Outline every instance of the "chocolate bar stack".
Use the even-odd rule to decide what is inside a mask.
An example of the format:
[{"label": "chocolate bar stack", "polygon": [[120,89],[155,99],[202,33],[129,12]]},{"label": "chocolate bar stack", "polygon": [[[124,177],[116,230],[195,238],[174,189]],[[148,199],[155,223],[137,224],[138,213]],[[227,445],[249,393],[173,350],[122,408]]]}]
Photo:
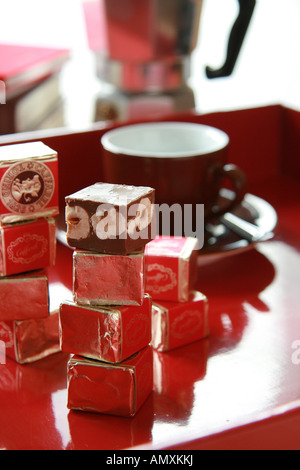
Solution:
[{"label": "chocolate bar stack", "polygon": [[67,243],[73,248],[73,302],[63,302],[60,308],[60,336],[61,350],[72,355],[68,364],[68,408],[128,417],[134,416],[152,390],[153,382],[153,363],[151,343],[151,323],[152,299],[145,291],[145,266],[144,251],[146,244],[152,240],[152,214],[155,191],[151,188],[97,183],[66,198]]},{"label": "chocolate bar stack", "polygon": [[166,352],[181,346],[203,339],[209,335],[208,299],[203,293],[193,290],[195,284],[197,272],[198,240],[191,237],[177,237],[159,236],[148,244],[145,250],[146,270],[146,289],[153,299],[152,314],[152,347],[160,352]]},{"label": "chocolate bar stack", "polygon": [[46,268],[55,264],[56,252],[56,225],[54,217],[59,214],[58,201],[58,154],[40,141],[22,144],[0,146],[0,340],[4,342],[6,355],[22,364],[35,361],[55,352],[59,351],[59,333],[58,310],[51,312],[49,297],[49,286]]}]

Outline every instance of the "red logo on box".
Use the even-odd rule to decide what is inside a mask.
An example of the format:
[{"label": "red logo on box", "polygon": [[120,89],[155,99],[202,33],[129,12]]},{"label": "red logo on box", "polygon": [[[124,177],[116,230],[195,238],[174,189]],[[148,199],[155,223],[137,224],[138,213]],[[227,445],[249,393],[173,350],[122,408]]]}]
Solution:
[{"label": "red logo on box", "polygon": [[159,294],[164,292],[171,291],[177,286],[177,278],[175,273],[172,268],[163,265],[158,263],[148,265],[147,274],[147,288],[150,292],[154,292],[155,294]]},{"label": "red logo on box", "polygon": [[29,234],[19,237],[7,247],[8,259],[15,263],[25,264],[24,265],[33,263],[38,260],[44,257],[48,250],[48,240],[44,236],[40,236],[35,234]]},{"label": "red logo on box", "polygon": [[55,179],[50,169],[44,164],[40,162],[30,161],[26,163],[18,163],[9,167],[2,179],[1,184],[1,198],[3,203],[8,210],[14,213],[21,214],[34,213],[40,211],[48,205],[52,198],[55,187]]},{"label": "red logo on box", "polygon": [[171,333],[174,338],[183,339],[187,337],[195,335],[199,332],[203,325],[203,318],[199,315],[199,311],[195,310],[190,310],[188,311],[183,311],[182,314],[175,319],[174,320],[171,327]]}]

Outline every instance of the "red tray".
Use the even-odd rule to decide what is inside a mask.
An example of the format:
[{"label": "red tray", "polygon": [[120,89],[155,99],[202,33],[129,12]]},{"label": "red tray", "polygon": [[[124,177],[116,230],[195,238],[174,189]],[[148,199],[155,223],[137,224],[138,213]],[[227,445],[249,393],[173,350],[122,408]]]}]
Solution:
[{"label": "red tray", "polygon": [[[220,253],[211,260],[200,252],[197,288],[206,294],[210,300],[211,330],[210,338],[167,353],[154,353],[154,368],[156,377],[153,392],[134,418],[120,418],[102,415],[70,411],[66,407],[67,396],[66,367],[68,356],[61,352],[30,365],[21,366],[8,359],[5,365],[0,365],[0,448],[12,450],[17,449],[152,449],[300,449],[299,427],[300,423],[300,276],[300,113],[278,106],[206,115],[173,116],[171,120],[184,120],[213,125],[226,131],[231,138],[230,161],[240,165],[248,175],[249,193],[268,201],[277,212],[279,222],[272,240],[249,246],[247,250],[230,250],[229,254]],[[40,139],[59,152],[60,170],[60,205],[63,213],[65,195],[102,179],[100,137],[108,126],[96,125],[91,129],[73,133],[65,130],[1,137],[0,144]],[[72,251],[59,242],[56,269],[49,269],[52,293],[57,301],[70,291],[72,284]]]}]

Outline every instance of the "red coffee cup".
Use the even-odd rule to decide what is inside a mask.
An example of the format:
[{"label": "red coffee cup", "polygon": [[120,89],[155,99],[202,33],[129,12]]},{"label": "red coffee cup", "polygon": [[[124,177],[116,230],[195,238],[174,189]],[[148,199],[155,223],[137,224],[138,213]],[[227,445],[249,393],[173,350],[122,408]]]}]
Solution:
[{"label": "red coffee cup", "polygon": [[[204,205],[205,218],[216,217],[228,212],[242,202],[246,192],[246,177],[242,170],[235,165],[227,163],[228,155],[229,138],[227,134],[216,128],[195,123],[181,122],[153,122],[121,126],[105,133],[101,140],[103,149],[104,175],[107,182],[114,183],[153,187],[156,191],[156,204],[166,204],[195,205],[199,204]],[[221,206],[218,205],[221,190],[225,185],[225,180],[230,180],[234,196]]]}]

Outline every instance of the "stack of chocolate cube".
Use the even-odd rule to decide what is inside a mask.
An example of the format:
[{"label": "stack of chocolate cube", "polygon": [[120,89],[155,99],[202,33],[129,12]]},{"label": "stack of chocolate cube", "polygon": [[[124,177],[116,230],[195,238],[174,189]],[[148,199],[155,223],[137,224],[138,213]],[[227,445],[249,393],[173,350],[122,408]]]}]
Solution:
[{"label": "stack of chocolate cube", "polygon": [[188,237],[179,237],[159,236],[148,244],[145,250],[146,270],[146,289],[153,299],[152,316],[152,347],[160,352],[166,352],[181,346],[203,339],[209,335],[208,299],[203,293],[193,290],[197,276],[198,242],[196,238]]},{"label": "stack of chocolate cube", "polygon": [[144,250],[146,245],[152,238],[152,221],[155,191],[151,188],[97,183],[66,198],[67,243],[73,248],[73,301],[63,302],[60,308],[60,338],[61,350],[72,355],[68,363],[68,408],[128,417],[135,414],[152,390],[153,382],[153,361],[151,344],[151,325],[152,299],[145,291],[145,267]]},{"label": "stack of chocolate cube", "polygon": [[58,197],[58,154],[43,143],[38,141],[29,143],[0,146],[0,340],[4,342],[6,356],[11,358],[22,364],[35,361],[55,352],[59,351],[59,334],[58,311],[51,312],[49,297],[49,286],[46,268],[55,264],[56,252],[56,225],[54,217],[59,214]]}]

